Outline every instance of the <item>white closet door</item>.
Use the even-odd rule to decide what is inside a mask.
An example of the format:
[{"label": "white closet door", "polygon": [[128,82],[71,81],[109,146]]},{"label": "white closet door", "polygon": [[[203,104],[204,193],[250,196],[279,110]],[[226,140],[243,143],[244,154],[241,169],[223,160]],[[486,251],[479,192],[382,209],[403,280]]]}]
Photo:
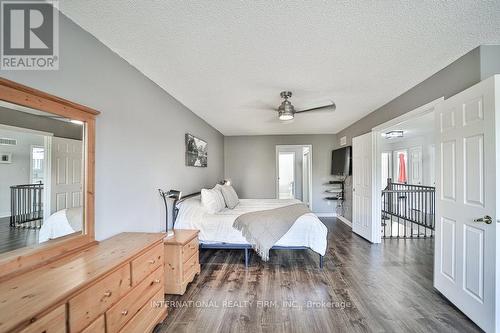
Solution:
[{"label": "white closet door", "polygon": [[52,142],[51,169],[51,213],[67,208],[79,207],[83,205],[83,171],[82,167],[83,151],[82,141],[62,138],[57,137],[53,137]]},{"label": "white closet door", "polygon": [[410,166],[409,168],[410,184],[415,185],[422,185],[423,181],[422,168],[423,170],[422,150],[422,146],[418,146],[409,149],[409,162]]}]

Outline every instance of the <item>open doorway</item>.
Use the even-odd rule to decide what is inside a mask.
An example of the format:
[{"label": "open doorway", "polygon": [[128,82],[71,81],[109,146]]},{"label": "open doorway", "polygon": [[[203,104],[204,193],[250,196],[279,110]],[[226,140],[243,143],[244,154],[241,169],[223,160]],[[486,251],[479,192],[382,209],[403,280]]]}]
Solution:
[{"label": "open doorway", "polygon": [[[433,236],[435,221],[435,188],[431,180],[434,167],[434,160],[431,156],[431,148],[434,144],[434,112],[428,112],[387,128],[381,134],[383,138],[381,144],[382,152],[379,156],[382,168],[380,175],[383,186],[381,195],[382,199],[382,238],[402,238],[416,237],[416,238]],[[392,137],[387,133],[396,133],[402,133],[397,137]],[[392,169],[387,167],[392,163]],[[391,162],[389,156],[393,156]]]},{"label": "open doorway", "polygon": [[312,145],[276,145],[276,198],[281,199],[297,199],[303,202],[312,209]]}]

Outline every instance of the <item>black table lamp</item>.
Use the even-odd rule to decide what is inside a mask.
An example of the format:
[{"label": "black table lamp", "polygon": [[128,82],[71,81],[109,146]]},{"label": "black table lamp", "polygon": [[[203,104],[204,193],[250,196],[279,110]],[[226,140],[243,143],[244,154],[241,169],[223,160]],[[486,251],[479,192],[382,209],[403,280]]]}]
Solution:
[{"label": "black table lamp", "polygon": [[166,230],[167,234],[167,238],[173,236],[174,234],[173,228],[175,219],[175,205],[176,201],[180,199],[181,195],[181,192],[176,190],[170,190],[166,192],[160,189],[158,189],[160,195],[163,199],[165,206],[165,215],[166,213],[165,222]]}]

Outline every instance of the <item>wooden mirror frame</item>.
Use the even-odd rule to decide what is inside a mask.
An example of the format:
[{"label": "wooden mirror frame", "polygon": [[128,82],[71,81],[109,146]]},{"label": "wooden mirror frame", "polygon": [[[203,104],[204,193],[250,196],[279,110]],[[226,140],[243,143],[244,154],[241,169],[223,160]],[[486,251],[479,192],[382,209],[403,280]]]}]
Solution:
[{"label": "wooden mirror frame", "polygon": [[0,254],[0,281],[19,273],[42,265],[66,255],[83,249],[95,243],[94,214],[95,161],[95,118],[100,112],[90,108],[55,96],[11,81],[0,77],[0,100],[30,108],[50,113],[70,119],[84,121],[84,133],[83,137],[84,149],[84,209],[84,223],[82,233],[69,235],[42,243]]}]

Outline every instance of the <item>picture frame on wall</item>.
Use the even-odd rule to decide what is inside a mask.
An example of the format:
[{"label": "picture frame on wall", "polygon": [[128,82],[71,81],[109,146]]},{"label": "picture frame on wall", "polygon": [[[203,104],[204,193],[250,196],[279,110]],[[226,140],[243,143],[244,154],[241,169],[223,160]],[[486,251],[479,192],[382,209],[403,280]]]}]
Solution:
[{"label": "picture frame on wall", "polygon": [[193,134],[185,133],[185,162],[186,166],[199,167],[207,167],[208,154],[207,147],[207,142],[199,138],[192,135]]}]

